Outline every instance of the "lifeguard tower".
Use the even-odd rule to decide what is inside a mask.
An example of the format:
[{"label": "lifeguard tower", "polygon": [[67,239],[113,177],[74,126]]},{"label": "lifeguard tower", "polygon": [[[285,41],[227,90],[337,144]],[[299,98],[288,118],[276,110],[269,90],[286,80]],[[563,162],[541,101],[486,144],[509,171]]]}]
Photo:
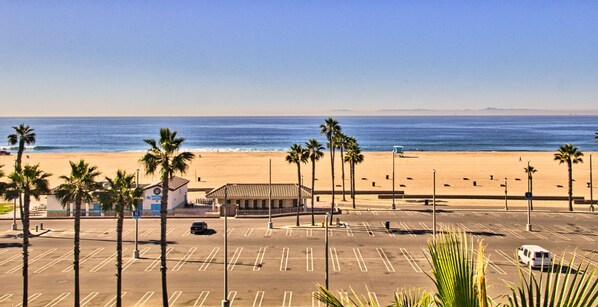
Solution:
[{"label": "lifeguard tower", "polygon": [[394,154],[398,154],[399,156],[403,157],[404,153],[404,147],[402,146],[393,146],[393,150]]}]

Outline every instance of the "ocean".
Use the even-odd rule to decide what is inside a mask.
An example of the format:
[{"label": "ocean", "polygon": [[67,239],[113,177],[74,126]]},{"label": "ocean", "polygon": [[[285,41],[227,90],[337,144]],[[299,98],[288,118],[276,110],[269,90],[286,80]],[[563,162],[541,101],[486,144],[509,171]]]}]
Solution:
[{"label": "ocean", "polygon": [[[238,152],[265,151],[285,151],[294,143],[304,144],[309,138],[317,138],[325,145],[325,138],[320,135],[320,126],[326,117],[114,117],[14,118],[2,117],[0,121],[0,135],[6,136],[12,132],[12,126],[24,123],[34,128],[37,135],[37,143],[27,150],[35,152],[118,152],[143,151],[148,148],[143,139],[158,138],[160,127],[168,127],[179,132],[179,136],[186,138],[183,149],[195,151],[234,151]],[[355,137],[364,151],[390,151],[393,145],[404,146],[406,151],[422,150],[427,151],[555,151],[560,144],[572,143],[584,151],[598,151],[598,145],[593,138],[598,129],[598,116],[394,116],[390,117],[369,116],[365,117],[335,117],[339,122],[344,133]],[[16,150],[5,144],[0,144],[2,150]]]}]

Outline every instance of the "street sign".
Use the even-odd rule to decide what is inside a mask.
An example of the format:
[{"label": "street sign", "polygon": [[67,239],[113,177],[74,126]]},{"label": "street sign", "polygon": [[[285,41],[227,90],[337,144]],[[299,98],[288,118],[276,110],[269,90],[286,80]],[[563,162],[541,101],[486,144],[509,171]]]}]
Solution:
[{"label": "street sign", "polygon": [[525,199],[528,200],[532,200],[532,192],[526,192],[525,195]]},{"label": "street sign", "polygon": [[132,211],[133,215],[133,219],[140,219],[141,215],[141,211],[139,210],[134,210]]}]

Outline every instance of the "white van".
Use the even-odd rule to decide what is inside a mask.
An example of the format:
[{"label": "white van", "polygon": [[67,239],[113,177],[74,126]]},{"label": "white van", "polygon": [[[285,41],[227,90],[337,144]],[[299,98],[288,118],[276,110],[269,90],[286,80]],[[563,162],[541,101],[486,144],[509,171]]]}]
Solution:
[{"label": "white van", "polygon": [[547,268],[550,267],[552,258],[551,253],[547,250],[539,246],[535,245],[524,245],[519,248],[517,253],[519,261],[524,264],[532,268],[539,268],[543,267]]}]

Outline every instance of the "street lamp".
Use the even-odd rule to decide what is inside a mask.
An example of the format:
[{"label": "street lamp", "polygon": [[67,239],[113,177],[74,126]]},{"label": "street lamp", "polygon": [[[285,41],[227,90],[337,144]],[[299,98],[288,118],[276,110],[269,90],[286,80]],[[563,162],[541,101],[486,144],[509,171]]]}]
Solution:
[{"label": "street lamp", "polygon": [[224,191],[225,196],[224,197],[224,253],[224,263],[223,261],[224,267],[224,297],[222,301],[222,307],[229,307],[230,303],[228,300],[228,276],[227,272],[228,260],[227,249],[228,251],[227,238],[227,218],[228,212],[227,207],[227,186],[225,186]]},{"label": "street lamp", "polygon": [[[140,257],[138,245],[138,236],[139,224],[138,224],[140,215],[139,217],[135,218],[135,244],[134,257],[135,259],[139,259]],[[136,190],[139,186],[139,169],[137,169],[136,172],[136,182],[135,184]],[[139,210],[140,208],[138,207],[142,204],[138,204],[136,207],[136,211],[137,209],[139,216],[140,214]]]},{"label": "street lamp", "polygon": [[393,210],[396,209],[395,198],[395,160],[396,148],[393,148],[392,153],[392,208]]},{"label": "street lamp", "polygon": [[269,161],[269,197],[268,216],[268,229],[273,229],[272,216],[272,175],[271,162],[271,158]]},{"label": "street lamp", "polygon": [[526,198],[528,199],[527,218],[526,230],[531,232],[532,230],[531,217],[531,204],[532,200],[531,183],[532,178],[531,176],[530,161],[528,161],[528,168],[527,166],[528,174],[528,194],[527,192]]},{"label": "street lamp", "polygon": [[329,290],[329,241],[329,237],[328,230],[329,232],[328,220],[330,217],[330,213],[326,212],[325,225],[325,286],[326,290]]},{"label": "street lamp", "polygon": [[436,235],[436,171],[437,170],[433,169],[433,215],[432,213],[433,221],[433,240],[435,243]]},{"label": "street lamp", "polygon": [[508,204],[507,187],[507,179],[505,176],[504,181],[504,186],[505,190],[504,188],[505,196],[505,210],[508,210]]},{"label": "street lamp", "polygon": [[592,156],[591,153],[589,158],[590,170],[590,180],[589,184],[590,192],[590,209],[593,213],[594,212],[593,197],[593,191],[592,166]]},{"label": "street lamp", "polygon": [[16,199],[17,198],[13,199],[13,217],[12,230],[17,230],[16,217]]}]

